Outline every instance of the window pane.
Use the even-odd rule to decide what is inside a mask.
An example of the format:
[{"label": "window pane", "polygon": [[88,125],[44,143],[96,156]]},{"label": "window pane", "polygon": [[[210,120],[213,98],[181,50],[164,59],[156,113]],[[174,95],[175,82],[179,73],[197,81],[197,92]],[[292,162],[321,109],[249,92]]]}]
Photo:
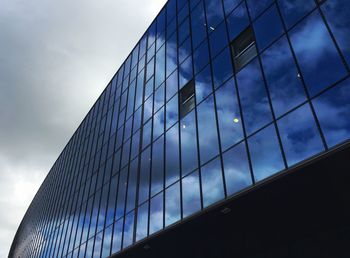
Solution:
[{"label": "window pane", "polygon": [[135,207],[136,191],[137,177],[138,159],[135,159],[130,165],[129,175],[128,182],[128,187],[127,204],[127,208],[126,212],[128,212],[134,209]]},{"label": "window pane", "polygon": [[[230,40],[231,41],[237,37],[243,30],[247,28],[249,24],[249,20],[245,3],[244,2],[238,6],[228,17],[227,19],[227,23]],[[233,0],[224,0],[227,2]]]},{"label": "window pane", "polygon": [[278,1],[281,11],[283,18],[288,28],[289,28],[310,11],[316,6],[314,0],[278,0]]},{"label": "window pane", "polygon": [[139,207],[138,211],[137,222],[136,241],[138,241],[146,237],[147,237],[148,233],[148,202]]},{"label": "window pane", "polygon": [[241,71],[237,74],[237,80],[239,91],[246,130],[247,134],[249,135],[262,127],[272,121],[272,116],[264,82],[263,83],[260,67],[258,62],[256,58],[255,61],[247,66]]},{"label": "window pane", "polygon": [[139,192],[139,204],[143,203],[145,201],[149,198],[149,191],[150,171],[150,162],[151,158],[150,153],[150,148],[149,146],[141,155],[140,175]]},{"label": "window pane", "polygon": [[200,210],[201,208],[200,193],[199,178],[198,171],[195,171],[195,172],[189,175],[182,179],[182,187],[183,209],[183,216],[184,218]]},{"label": "window pane", "polygon": [[283,33],[283,29],[279,14],[278,14],[277,10],[276,5],[274,5],[266,11],[254,24],[255,34],[258,46],[260,50],[264,49],[265,48],[276,39]]},{"label": "window pane", "polygon": [[211,76],[211,72],[210,65],[208,65],[205,69],[195,76],[195,87],[196,97],[197,103],[199,103],[210,94],[211,94],[213,89]]},{"label": "window pane", "polygon": [[230,80],[226,83],[215,92],[216,96],[216,104],[218,119],[221,144],[223,151],[234,144],[243,139],[243,134],[242,125],[238,103],[235,89],[233,80]]},{"label": "window pane", "polygon": [[324,148],[313,116],[310,108],[308,103],[300,108],[284,117],[278,121],[278,125],[280,133],[283,146],[285,153],[288,165],[291,166],[324,150]]},{"label": "window pane", "polygon": [[150,223],[149,234],[152,234],[162,229],[163,227],[163,193],[160,193],[160,194],[156,196],[151,199],[150,214]]},{"label": "window pane", "polygon": [[179,178],[180,163],[179,158],[179,133],[178,124],[177,124],[171,128],[166,134],[166,186],[167,186],[177,181]]},{"label": "window pane", "polygon": [[211,32],[210,26],[211,27],[216,28],[217,25],[223,20],[224,16],[222,2],[222,0],[205,0],[206,12],[207,21],[208,27],[208,31]]},{"label": "window pane", "polygon": [[332,147],[350,138],[350,119],[349,121],[350,113],[350,81],[349,79],[336,86],[323,94],[317,98],[313,101],[314,107],[322,129],[329,147]]},{"label": "window pane", "polygon": [[181,219],[180,194],[180,183],[178,182],[166,190],[165,195],[166,199],[165,200],[165,226],[171,225]]},{"label": "window pane", "polygon": [[350,19],[349,15],[350,11],[350,2],[346,0],[334,0],[332,1],[328,1],[322,5],[322,9],[324,12],[328,23],[331,29],[335,36],[336,40],[340,47],[347,61],[348,65],[350,65],[350,44],[349,46],[350,38]]},{"label": "window pane", "polygon": [[165,124],[164,117],[164,108],[162,108],[154,115],[153,124],[153,140],[157,139],[158,137],[164,133],[164,122]]},{"label": "window pane", "polygon": [[142,148],[144,148],[148,146],[151,142],[152,130],[152,119],[148,121],[147,124],[144,125],[143,132],[143,139]]},{"label": "window pane", "polygon": [[182,44],[179,49],[179,63],[181,63],[192,53],[191,46],[191,39],[189,36]]},{"label": "window pane", "polygon": [[318,12],[316,10],[313,14],[292,30],[290,37],[298,60],[307,86],[311,95],[313,96],[345,75],[346,71],[343,65],[336,49],[324,24]]},{"label": "window pane", "polygon": [[260,14],[274,1],[272,0],[248,0],[247,2],[250,13],[252,17],[253,18],[257,17]]},{"label": "window pane", "polygon": [[185,60],[180,66],[179,73],[179,83],[180,89],[188,83],[193,77],[193,76],[192,57],[191,56]]},{"label": "window pane", "polygon": [[174,72],[174,73],[170,75],[166,82],[166,101],[167,101],[174,96],[174,95],[178,90],[178,78],[177,71]]},{"label": "window pane", "polygon": [[155,94],[154,105],[154,112],[156,112],[164,105],[165,95],[165,84],[163,84],[156,90]]},{"label": "window pane", "polygon": [[193,48],[195,49],[206,37],[206,28],[205,24],[206,24],[203,1],[202,0],[198,6],[192,11],[191,15],[192,19],[191,18],[192,36]]},{"label": "window pane", "polygon": [[219,146],[217,132],[215,111],[214,108],[214,98],[212,94],[209,98],[208,98],[198,106],[198,132],[199,136],[200,158],[201,164],[203,164],[215,156],[219,153]]},{"label": "window pane", "polygon": [[105,229],[104,234],[103,244],[102,251],[102,257],[108,257],[110,254],[111,243],[112,231],[112,225]]},{"label": "window pane", "polygon": [[123,249],[129,246],[133,243],[134,222],[134,212],[132,212],[126,216],[125,219],[124,231],[123,244]]},{"label": "window pane", "polygon": [[271,98],[276,117],[278,117],[282,115],[306,100],[306,96],[304,90],[301,80],[298,75],[298,71],[295,65],[295,63],[286,38],[282,38],[271,47],[264,52],[262,56],[262,61],[266,79],[270,93]]},{"label": "window pane", "polygon": [[128,173],[127,167],[120,171],[119,179],[118,194],[116,212],[116,218],[118,219],[124,215],[125,197],[126,193],[127,179],[127,171]]},{"label": "window pane", "polygon": [[175,95],[166,105],[166,129],[170,128],[173,124],[177,122],[179,118],[178,113],[178,107],[179,109],[178,102],[178,95]]},{"label": "window pane", "polygon": [[164,137],[160,137],[153,145],[152,156],[153,156],[152,163],[152,175],[151,194],[152,196],[159,192],[159,191],[163,190],[164,170]]},{"label": "window pane", "polygon": [[230,52],[228,48],[226,48],[222,53],[213,60],[213,73],[214,79],[213,77],[214,84],[215,89],[219,86],[232,76],[233,71],[232,66],[230,54]]},{"label": "window pane", "polygon": [[225,9],[225,13],[226,15],[230,13],[232,10],[236,8],[237,4],[241,2],[241,0],[223,0],[224,5]]},{"label": "window pane", "polygon": [[166,54],[166,76],[168,76],[176,69],[178,60],[177,57],[177,33],[174,33],[167,41]]},{"label": "window pane", "polygon": [[194,52],[194,68],[195,74],[196,74],[202,70],[209,62],[209,50],[207,41],[204,41]]},{"label": "window pane", "polygon": [[209,37],[210,43],[211,53],[212,57],[216,56],[222,49],[228,45],[228,40],[227,36],[226,25],[225,23],[221,23],[210,35]]},{"label": "window pane", "polygon": [[196,131],[195,112],[193,111],[187,115],[181,122],[181,160],[183,175],[192,171],[198,167],[197,148],[197,135]]},{"label": "window pane", "polygon": [[114,230],[112,244],[112,253],[115,253],[121,250],[122,233],[123,229],[123,219],[121,219],[116,222],[115,222],[114,226]]},{"label": "window pane", "polygon": [[270,125],[270,126],[257,133],[257,134],[248,139],[249,148],[251,156],[253,171],[256,182],[268,177],[284,169],[285,169],[280,148],[277,137],[274,125]]},{"label": "window pane", "polygon": [[229,195],[233,194],[251,185],[252,185],[252,180],[250,172],[248,160],[247,155],[245,143],[241,143],[223,154],[223,158],[225,177],[227,193]]},{"label": "window pane", "polygon": [[203,202],[203,206],[206,207],[224,198],[225,197],[223,183],[222,172],[220,160],[219,158],[218,158],[213,161],[212,161],[201,168],[202,184]]}]

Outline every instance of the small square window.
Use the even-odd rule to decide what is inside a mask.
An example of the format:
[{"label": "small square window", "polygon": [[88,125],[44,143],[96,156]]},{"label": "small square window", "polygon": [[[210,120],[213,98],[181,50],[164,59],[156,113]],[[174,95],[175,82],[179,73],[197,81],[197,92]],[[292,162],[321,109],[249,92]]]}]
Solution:
[{"label": "small square window", "polygon": [[253,31],[251,27],[249,27],[241,33],[236,39],[234,39],[231,45],[233,53],[234,64],[236,72],[240,71],[240,70],[254,58],[256,57],[257,53],[257,51]]},{"label": "small square window", "polygon": [[179,97],[180,99],[179,104],[180,102],[180,114],[181,118],[185,117],[195,106],[195,92],[194,81],[192,80],[184,86],[180,91]]}]

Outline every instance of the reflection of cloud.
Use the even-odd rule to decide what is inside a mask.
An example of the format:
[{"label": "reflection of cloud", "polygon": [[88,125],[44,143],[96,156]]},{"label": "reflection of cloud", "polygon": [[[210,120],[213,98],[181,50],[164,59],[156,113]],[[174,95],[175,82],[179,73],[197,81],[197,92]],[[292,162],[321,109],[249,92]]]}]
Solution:
[{"label": "reflection of cloud", "polygon": [[195,171],[195,172],[189,175],[182,179],[182,183],[183,207],[183,217],[186,217],[200,210],[201,208],[200,197],[200,193],[199,180],[198,171]]},{"label": "reflection of cloud", "polygon": [[165,208],[165,225],[167,226],[181,219],[181,214],[180,205],[181,207],[180,200],[180,183],[178,182],[167,189],[165,193],[166,197]]}]

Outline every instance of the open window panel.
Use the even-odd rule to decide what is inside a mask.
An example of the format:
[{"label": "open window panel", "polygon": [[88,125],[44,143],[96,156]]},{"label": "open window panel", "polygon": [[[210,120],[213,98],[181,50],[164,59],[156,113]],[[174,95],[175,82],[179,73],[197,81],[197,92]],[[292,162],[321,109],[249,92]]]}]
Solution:
[{"label": "open window panel", "polygon": [[231,45],[233,54],[234,65],[236,73],[237,72],[241,70],[241,69],[253,59],[257,56],[257,51],[254,34],[251,26],[250,26],[246,29],[232,41]]},{"label": "open window panel", "polygon": [[192,80],[186,84],[180,91],[179,98],[180,98],[179,102],[180,106],[180,116],[181,118],[185,117],[188,113],[194,109],[195,105],[195,89],[194,80]]}]

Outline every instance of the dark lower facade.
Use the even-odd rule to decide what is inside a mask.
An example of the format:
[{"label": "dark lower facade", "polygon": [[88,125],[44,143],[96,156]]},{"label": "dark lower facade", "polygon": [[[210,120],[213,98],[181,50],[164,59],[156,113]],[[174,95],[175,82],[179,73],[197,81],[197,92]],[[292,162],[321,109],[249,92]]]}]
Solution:
[{"label": "dark lower facade", "polygon": [[8,257],[247,257],[346,257],[349,227],[347,206],[349,195],[347,188],[349,166],[347,161],[350,136],[350,1],[342,0],[169,0],[119,69],[80,125],[54,164],[32,202],[19,227]]}]

